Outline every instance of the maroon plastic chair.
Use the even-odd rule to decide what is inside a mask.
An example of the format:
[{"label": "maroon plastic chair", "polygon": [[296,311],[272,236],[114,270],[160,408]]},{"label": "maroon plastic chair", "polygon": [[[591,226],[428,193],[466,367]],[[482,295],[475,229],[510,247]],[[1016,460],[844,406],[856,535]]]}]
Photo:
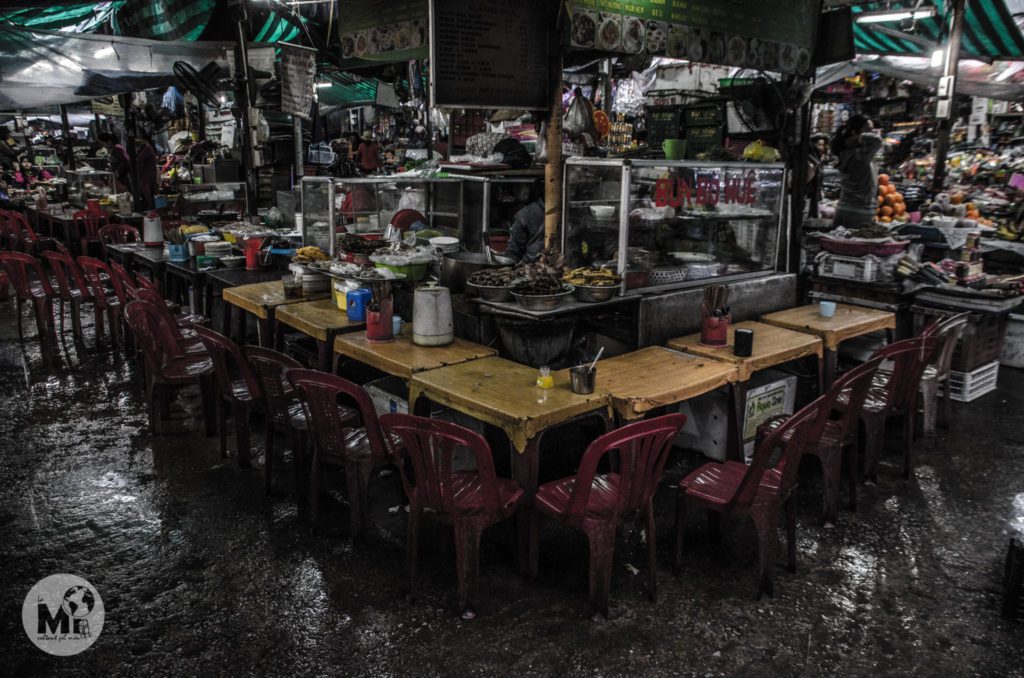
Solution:
[{"label": "maroon plastic chair", "polygon": [[286,376],[303,406],[307,421],[312,448],[309,477],[309,516],[313,529],[317,530],[321,465],[332,464],[344,467],[346,477],[350,507],[350,531],[353,538],[361,537],[368,527],[368,487],[370,474],[374,466],[391,463],[391,458],[372,401],[361,387],[338,376],[314,370],[288,370]]},{"label": "maroon plastic chair", "polygon": [[302,480],[305,476],[306,463],[305,455],[308,427],[305,413],[285,375],[286,370],[303,369],[302,364],[287,355],[267,348],[245,345],[241,349],[259,383],[266,419],[266,433],[265,490],[267,495],[271,495],[274,459],[275,433],[287,434],[291,438],[294,459],[296,496],[302,497]]},{"label": "maroon plastic chair", "polygon": [[[420,519],[426,517],[452,524],[454,532],[456,553],[458,608],[464,620],[475,617],[469,601],[477,589],[479,573],[479,546],[482,534],[486,528],[510,517],[522,502],[524,491],[515,481],[496,477],[493,465],[493,454],[485,439],[473,431],[451,423],[406,414],[387,414],[380,419],[383,432],[401,443],[393,452],[409,502],[406,563],[408,596],[414,596]],[[457,448],[467,448],[476,461],[476,471],[453,471],[453,458]]]},{"label": "maroon plastic chair", "polygon": [[117,297],[123,306],[136,297],[137,285],[129,272],[119,263],[115,261],[110,261],[107,264],[111,277],[111,284]]},{"label": "maroon plastic chair", "polygon": [[[52,287],[41,263],[33,256],[19,252],[0,252],[0,263],[4,268],[16,293],[16,305],[19,339],[24,340],[21,315],[23,304],[27,302],[32,304],[37,326],[39,338],[44,339],[53,329],[53,315],[52,300],[59,297]],[[33,275],[37,281],[32,281]]]},{"label": "maroon plastic chair", "polygon": [[104,246],[112,244],[125,244],[141,242],[141,237],[137,228],[130,225],[119,223],[110,223],[99,228],[98,233],[100,241]]},{"label": "maroon plastic chair", "polygon": [[100,228],[109,224],[109,218],[104,214],[98,214],[84,210],[80,210],[72,213],[72,219],[79,237],[80,250],[82,255],[89,255],[91,245],[99,245],[102,249],[102,241],[99,232]]},{"label": "maroon plastic chair", "polygon": [[42,254],[52,271],[57,284],[57,290],[59,302],[59,333],[62,337],[64,330],[64,305],[68,305],[72,323],[73,335],[81,341],[83,337],[81,322],[81,306],[83,302],[92,302],[92,295],[84,276],[72,256],[63,252],[55,251],[47,251]]},{"label": "maroon plastic chair", "polygon": [[249,427],[250,413],[261,401],[261,393],[258,381],[238,346],[222,334],[198,325],[195,329],[213,362],[216,376],[216,416],[221,456],[227,457],[226,415],[225,404],[229,404],[234,422],[239,467],[251,468],[251,457]]},{"label": "maroon plastic chair", "polygon": [[[793,493],[800,457],[810,425],[821,411],[824,395],[798,412],[767,436],[756,449],[750,465],[738,461],[708,462],[680,480],[676,505],[676,537],[674,553],[674,571],[677,577],[681,573],[682,552],[687,511],[691,506],[708,510],[710,531],[716,536],[720,514],[727,513],[750,516],[754,523],[758,538],[759,581],[758,598],[763,592],[773,596],[773,575],[780,513],[785,509],[789,570],[796,571],[796,513]],[[772,458],[778,449],[783,450],[772,467]]]},{"label": "maroon plastic chair", "polygon": [[184,326],[189,326],[197,324],[206,324],[207,318],[200,314],[182,313],[180,304],[167,299],[163,296],[162,292],[157,284],[145,276],[140,273],[136,273],[135,281],[139,289],[148,289],[160,295],[164,300],[165,304],[173,314],[178,324]]},{"label": "maroon plastic chair", "polygon": [[38,236],[24,215],[14,211],[8,211],[8,230],[19,239],[21,250],[26,253],[37,257],[44,250],[54,249],[57,242],[55,238],[47,236]]},{"label": "maroon plastic chair", "polygon": [[[882,448],[886,422],[893,417],[903,417],[904,477],[909,478],[911,473],[914,423],[918,393],[924,371],[939,347],[940,339],[933,334],[896,342],[876,351],[873,357],[891,360],[893,364],[890,377],[879,382],[877,374],[867,392],[861,411],[860,420],[864,423],[865,440],[864,477],[876,480],[878,462]],[[836,401],[836,408],[843,409],[850,405],[848,394],[844,392]]]},{"label": "maroon plastic chair", "polygon": [[[648,596],[653,602],[656,598],[656,544],[652,498],[659,482],[674,439],[687,420],[684,414],[670,414],[628,425],[600,436],[588,446],[575,476],[547,483],[539,487],[533,505],[533,518],[530,530],[529,576],[536,576],[537,568],[540,515],[546,515],[563,524],[582,530],[587,536],[590,547],[590,617],[608,616],[608,603],[616,534],[623,523],[641,518],[645,519],[648,563]],[[605,474],[596,475],[601,459],[617,453],[617,468]]]},{"label": "maroon plastic chair", "polygon": [[213,409],[216,396],[214,384],[214,368],[212,360],[206,356],[187,356],[182,354],[178,348],[173,334],[164,317],[156,306],[144,301],[132,301],[127,304],[124,311],[126,320],[142,349],[146,366],[145,373],[145,390],[148,407],[151,435],[158,435],[158,419],[167,418],[169,409],[169,392],[171,388],[198,384],[202,397],[206,435],[213,435],[215,427]]},{"label": "maroon plastic chair", "polygon": [[[925,436],[933,436],[936,432],[939,409],[938,404],[940,387],[944,386],[942,398],[943,402],[941,419],[944,429],[949,427],[951,399],[949,392],[949,385],[952,357],[970,319],[970,312],[965,312],[942,320],[935,329],[934,336],[940,340],[935,357],[925,369],[920,382],[920,395],[922,399],[922,428]],[[886,370],[885,378],[890,376]]]},{"label": "maroon plastic chair", "polygon": [[120,286],[107,264],[95,258],[81,256],[76,261],[88,284],[94,306],[95,330],[97,348],[104,337],[104,314],[109,322],[111,330],[111,342],[113,347],[117,346],[121,332],[120,312],[125,306],[120,302],[124,292],[120,296],[116,292]]},{"label": "maroon plastic chair", "polygon": [[196,333],[192,325],[184,326],[178,323],[167,307],[162,297],[157,293],[147,289],[135,289],[134,298],[152,303],[158,307],[174,334],[179,346],[185,355],[207,355],[207,349]]},{"label": "maroon plastic chair", "polygon": [[[874,358],[842,374],[832,385],[824,397],[821,409],[825,416],[817,417],[810,427],[801,454],[815,456],[821,462],[823,477],[823,513],[826,524],[832,524],[836,520],[844,453],[849,450],[846,455],[847,469],[847,484],[850,497],[849,508],[855,511],[858,474],[856,449],[851,449],[857,440],[857,428],[865,398],[883,358]],[[792,415],[783,415],[772,418],[757,428],[757,436],[760,441]],[[836,403],[842,394],[848,404],[841,409],[837,409]]]}]

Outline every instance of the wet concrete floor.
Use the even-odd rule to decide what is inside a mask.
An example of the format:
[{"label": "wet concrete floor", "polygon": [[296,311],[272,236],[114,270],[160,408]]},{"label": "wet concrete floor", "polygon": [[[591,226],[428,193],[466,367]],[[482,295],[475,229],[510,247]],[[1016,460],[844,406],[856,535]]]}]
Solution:
[{"label": "wet concrete floor", "polygon": [[[643,595],[642,552],[635,538],[618,541],[609,621],[594,624],[586,618],[587,549],[581,534],[547,525],[542,540],[539,579],[529,584],[515,573],[511,522],[485,534],[477,620],[463,622],[454,613],[454,557],[450,541],[439,527],[425,527],[420,553],[420,600],[410,605],[400,593],[405,529],[393,477],[375,477],[371,484],[372,529],[365,545],[347,539],[347,507],[327,501],[323,535],[314,537],[297,513],[290,470],[281,470],[270,499],[263,493],[262,458],[248,471],[219,456],[215,438],[204,438],[194,392],[175,401],[166,436],[149,437],[136,367],[121,354],[85,352],[69,341],[54,354],[40,352],[36,339],[18,344],[12,302],[0,303],[0,593],[0,674],[12,676],[638,676],[1024,676],[1024,627],[999,620],[1005,517],[1013,495],[1024,490],[1024,371],[1002,370],[999,391],[954,409],[953,425],[932,443],[919,445],[914,480],[903,481],[896,452],[887,454],[878,485],[862,488],[859,512],[841,511],[837,526],[826,530],[820,518],[820,481],[813,469],[799,488],[798,571],[793,575],[778,563],[775,598],[755,599],[755,532],[744,519],[725,520],[720,542],[709,542],[703,517],[691,514],[684,570],[677,580],[670,571],[674,484],[699,461],[695,455],[674,454],[656,498],[659,541],[659,600],[650,604]],[[97,587],[107,608],[104,630],[92,648],[73,658],[50,657],[31,645],[21,628],[20,607],[33,582],[56,572],[77,573]],[[30,314],[25,316],[26,333],[36,334]]]}]

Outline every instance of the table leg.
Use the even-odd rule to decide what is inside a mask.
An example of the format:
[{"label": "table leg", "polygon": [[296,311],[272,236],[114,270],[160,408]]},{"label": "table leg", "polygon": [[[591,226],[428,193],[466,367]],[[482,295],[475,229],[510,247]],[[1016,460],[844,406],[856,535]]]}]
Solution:
[{"label": "table leg", "polygon": [[232,336],[232,330],[233,306],[223,299],[221,294],[222,318],[221,332],[227,336]]},{"label": "table leg", "polygon": [[529,575],[529,554],[531,535],[533,503],[538,486],[540,435],[529,439],[524,450],[520,453],[513,448],[512,453],[512,476],[524,491],[524,499],[516,514],[517,552],[518,569],[521,575],[525,576]]},{"label": "table leg", "polygon": [[326,372],[330,372],[333,359],[333,338],[330,333],[327,333],[327,338],[322,341],[317,339],[318,357],[318,369]]},{"label": "table leg", "polygon": [[[838,349],[826,349],[824,355],[824,367],[821,360],[819,360],[819,375],[823,366],[824,368],[824,388],[819,392],[823,394],[826,390],[830,388],[835,379],[837,371],[838,353]],[[819,377],[819,382],[821,385],[821,380]]]},{"label": "table leg", "polygon": [[747,401],[748,387],[748,382],[742,381],[733,384],[730,389],[733,397],[732,410],[732,431],[727,446],[727,457],[737,461],[745,461],[743,450],[743,425]]},{"label": "table leg", "polygon": [[270,317],[264,319],[257,317],[258,345],[262,347],[276,348],[276,342],[275,340],[273,322]]},{"label": "table leg", "polygon": [[227,326],[228,330],[226,334],[237,344],[244,344],[247,326],[246,318],[247,314],[244,310],[240,308],[225,302],[230,310],[230,320]]},{"label": "table leg", "polygon": [[886,344],[890,344],[894,343],[895,339],[895,328],[886,328],[885,332],[886,336]]},{"label": "table leg", "polygon": [[204,303],[203,308],[203,314],[207,317],[212,319],[213,311],[213,285],[206,283],[203,286]]}]

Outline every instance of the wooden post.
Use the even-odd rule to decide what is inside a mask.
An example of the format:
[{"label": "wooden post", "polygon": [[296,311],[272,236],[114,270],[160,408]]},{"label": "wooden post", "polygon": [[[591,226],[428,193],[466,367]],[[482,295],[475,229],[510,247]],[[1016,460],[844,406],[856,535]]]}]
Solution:
[{"label": "wooden post", "polygon": [[129,186],[133,199],[133,209],[139,210],[142,200],[139,188],[137,151],[135,142],[136,126],[131,106],[131,94],[126,94],[119,95],[122,108],[125,113],[125,150],[129,163]]},{"label": "wooden post", "polygon": [[74,171],[76,168],[76,163],[74,155],[74,148],[71,137],[71,130],[66,105],[62,104],[59,106],[65,149],[65,162],[68,169]]},{"label": "wooden post", "polygon": [[250,116],[255,100],[249,69],[246,36],[247,16],[246,3],[242,2],[236,4],[237,15],[237,43],[235,51],[236,79],[235,102],[240,111],[239,129],[243,168],[246,179],[248,216],[256,216],[258,207],[258,176],[253,149],[253,136]]},{"label": "wooden post", "polygon": [[545,248],[560,249],[560,233],[561,205],[563,176],[562,165],[562,55],[557,28],[549,38],[549,67],[548,82],[550,90],[549,115],[546,140],[547,158],[545,168]]},{"label": "wooden post", "polygon": [[946,162],[948,154],[949,142],[952,125],[952,110],[965,16],[966,0],[953,0],[953,8],[950,34],[945,51],[945,55],[943,75],[952,78],[952,85],[948,94],[950,109],[948,118],[939,120],[935,150],[935,163],[933,181],[933,191],[942,191],[946,172]]},{"label": "wooden post", "polygon": [[293,188],[298,187],[304,174],[303,128],[301,116],[292,114],[293,124],[294,153],[293,158],[294,165]]}]

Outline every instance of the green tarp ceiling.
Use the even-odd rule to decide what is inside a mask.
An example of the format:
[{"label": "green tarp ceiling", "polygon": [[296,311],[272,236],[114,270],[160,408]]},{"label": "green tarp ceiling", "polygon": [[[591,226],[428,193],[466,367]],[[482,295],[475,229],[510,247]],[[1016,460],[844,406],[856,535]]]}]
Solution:
[{"label": "green tarp ceiling", "polygon": [[[1014,60],[1024,59],[1024,38],[1005,0],[968,0],[962,47],[963,57],[980,56],[991,59]],[[945,43],[947,38],[951,0],[933,0],[937,11],[936,16],[917,20],[912,32],[901,32],[898,22],[879,24],[853,24],[856,52],[883,55],[930,56],[936,47]],[[854,18],[862,12],[914,7],[919,3],[909,2],[873,3],[853,7]]]}]

